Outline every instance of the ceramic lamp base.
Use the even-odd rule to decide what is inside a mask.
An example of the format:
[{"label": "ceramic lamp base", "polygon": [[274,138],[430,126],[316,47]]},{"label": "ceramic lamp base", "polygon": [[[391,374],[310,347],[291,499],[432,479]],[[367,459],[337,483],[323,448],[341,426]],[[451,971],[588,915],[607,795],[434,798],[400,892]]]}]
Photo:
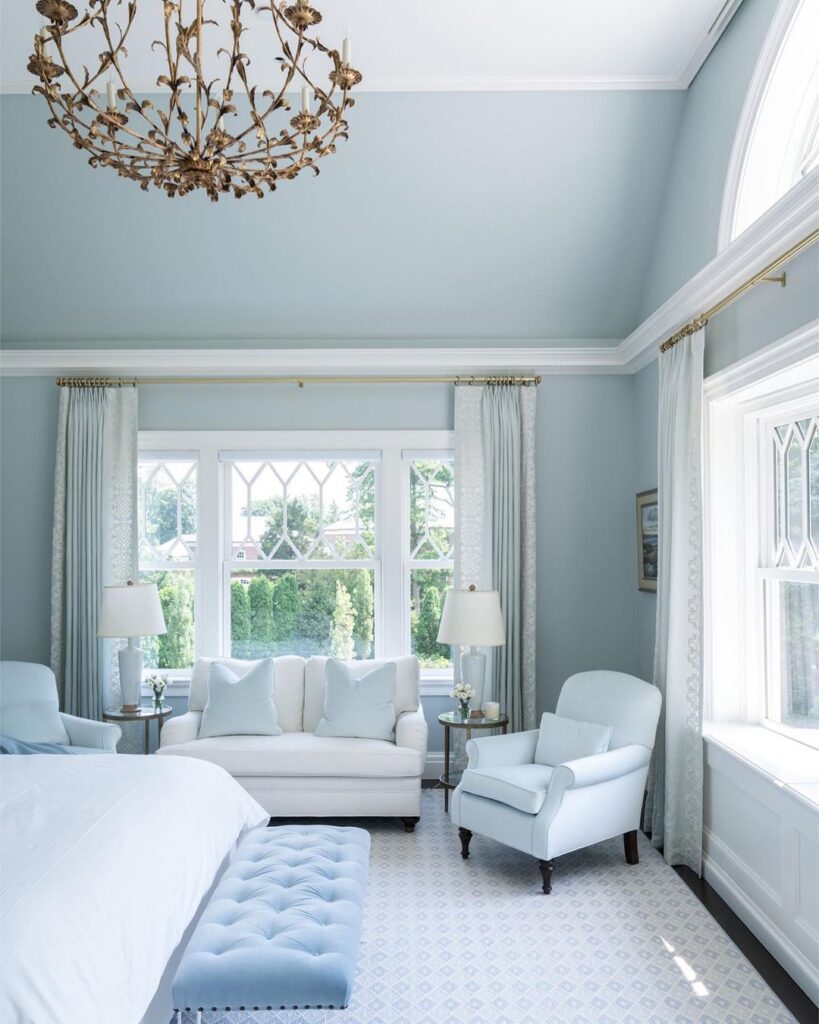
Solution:
[{"label": "ceramic lamp base", "polygon": [[122,699],[121,711],[130,713],[138,711],[141,691],[143,659],[142,651],[131,637],[128,642],[128,646],[121,649],[118,653],[120,684]]},{"label": "ceramic lamp base", "polygon": [[470,700],[470,717],[482,717],[482,711],[484,684],[486,671],[486,655],[473,646],[461,655],[461,677],[464,683],[470,686],[473,692],[473,696]]}]

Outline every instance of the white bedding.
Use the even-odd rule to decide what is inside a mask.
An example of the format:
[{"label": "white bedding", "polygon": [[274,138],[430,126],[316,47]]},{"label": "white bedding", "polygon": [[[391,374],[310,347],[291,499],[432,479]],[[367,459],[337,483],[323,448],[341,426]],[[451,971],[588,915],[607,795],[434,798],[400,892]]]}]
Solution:
[{"label": "white bedding", "polygon": [[267,822],[267,813],[219,766],[189,758],[107,755],[95,756],[0,756],[0,1023],[8,1024],[135,1024],[143,1017],[157,989],[163,970],[223,861],[244,829]]}]

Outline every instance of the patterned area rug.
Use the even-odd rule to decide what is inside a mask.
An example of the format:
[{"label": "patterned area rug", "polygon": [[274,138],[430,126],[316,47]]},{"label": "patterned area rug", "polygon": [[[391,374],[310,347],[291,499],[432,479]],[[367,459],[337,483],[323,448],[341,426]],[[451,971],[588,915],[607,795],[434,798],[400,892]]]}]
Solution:
[{"label": "patterned area rug", "polygon": [[422,820],[413,835],[406,835],[399,821],[373,819],[357,822],[372,833],[371,869],[356,987],[348,1011],[209,1012],[202,1015],[206,1024],[528,1024],[790,1024],[795,1020],[676,874],[641,835],[640,866],[629,867],[624,860],[621,838],[557,859],[551,896],[540,895],[540,877],[535,860],[475,835],[468,861],[462,860],[456,830],[443,810],[443,793],[429,790],[423,793]]}]

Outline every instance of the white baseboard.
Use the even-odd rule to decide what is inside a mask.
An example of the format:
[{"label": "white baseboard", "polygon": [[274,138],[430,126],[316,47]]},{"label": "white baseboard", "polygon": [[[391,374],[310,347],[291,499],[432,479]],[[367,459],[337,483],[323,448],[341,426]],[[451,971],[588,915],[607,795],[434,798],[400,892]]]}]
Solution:
[{"label": "white baseboard", "polygon": [[444,770],[444,755],[443,751],[428,751],[423,775],[423,779],[428,780],[437,780]]},{"label": "white baseboard", "polygon": [[703,861],[703,877],[717,892],[763,945],[805,992],[814,1003],[819,1003],[819,968],[810,962],[779,928],[748,896],[714,860],[704,854]]}]

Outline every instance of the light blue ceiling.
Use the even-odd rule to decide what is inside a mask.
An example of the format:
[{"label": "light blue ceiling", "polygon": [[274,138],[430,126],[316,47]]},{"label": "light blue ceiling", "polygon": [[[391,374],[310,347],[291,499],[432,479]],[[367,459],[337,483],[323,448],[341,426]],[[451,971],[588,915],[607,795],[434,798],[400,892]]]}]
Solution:
[{"label": "light blue ceiling", "polygon": [[622,338],[639,323],[642,292],[684,98],[683,91],[364,94],[351,114],[351,139],[324,163],[319,178],[303,177],[262,200],[225,198],[214,206],[202,195],[170,200],[156,190],[146,194],[108,169],[92,170],[62,132],[46,128],[46,105],[37,97],[2,97],[2,334],[5,345],[193,345],[243,341],[250,343],[386,344],[403,341],[511,339],[533,344]]}]

